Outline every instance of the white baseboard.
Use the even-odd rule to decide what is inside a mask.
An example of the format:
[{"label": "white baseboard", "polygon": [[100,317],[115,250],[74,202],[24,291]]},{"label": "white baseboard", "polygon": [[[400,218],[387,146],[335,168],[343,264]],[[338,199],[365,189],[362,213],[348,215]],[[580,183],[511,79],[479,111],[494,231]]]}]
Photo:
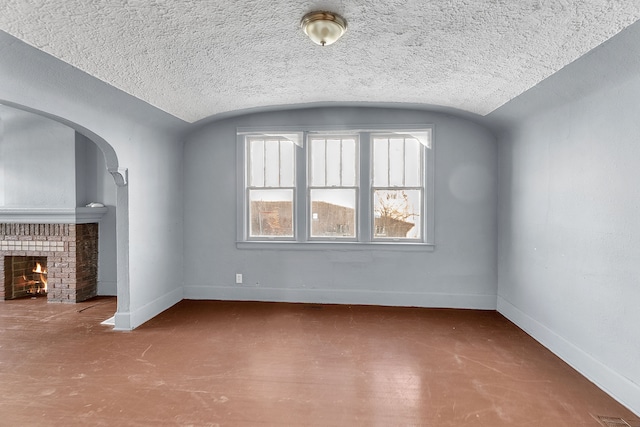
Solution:
[{"label": "white baseboard", "polygon": [[496,310],[496,295],[447,294],[361,290],[310,289],[293,289],[240,286],[184,286],[184,299],[209,300],[264,301],[271,302],[312,303],[337,304],[366,305],[397,306],[439,308],[452,308]]},{"label": "white baseboard", "polygon": [[131,317],[130,312],[117,312],[113,315],[114,321],[114,331],[129,331],[133,329],[131,325]]},{"label": "white baseboard", "polygon": [[496,310],[543,345],[620,403],[628,408],[638,416],[640,416],[640,386],[627,379],[592,357],[572,343],[557,334],[513,305],[498,295]]},{"label": "white baseboard", "polygon": [[125,331],[132,330],[166,310],[179,302],[183,299],[183,288],[178,288],[152,301],[137,309],[124,313],[116,312],[115,316],[115,325],[114,330]]}]

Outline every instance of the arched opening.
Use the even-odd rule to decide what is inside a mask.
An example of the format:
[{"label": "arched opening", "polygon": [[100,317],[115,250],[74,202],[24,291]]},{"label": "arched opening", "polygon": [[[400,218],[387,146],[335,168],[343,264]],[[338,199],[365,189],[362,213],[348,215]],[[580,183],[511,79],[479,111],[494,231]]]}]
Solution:
[{"label": "arched opening", "polygon": [[[103,138],[88,129],[58,116],[0,100],[0,107],[5,113],[5,124],[9,127],[10,137],[18,139],[17,143],[10,144],[5,140],[5,148],[12,156],[6,155],[0,161],[9,162],[13,156],[19,160],[10,167],[1,167],[0,210],[25,212],[50,210],[64,212],[82,211],[82,207],[93,202],[105,204],[104,215],[100,221],[100,249],[98,257],[98,295],[117,295],[117,312],[115,316],[115,329],[131,330],[128,313],[130,308],[128,270],[128,202],[127,171],[120,166],[114,148]],[[58,133],[57,140],[62,140],[59,153],[50,145],[46,145],[47,129],[32,129],[55,122],[51,127]],[[52,165],[54,170],[46,172],[39,171],[39,165],[30,156],[29,150]],[[34,188],[45,188],[33,197],[26,194]],[[56,173],[56,179],[47,181],[46,177]],[[53,156],[53,161],[46,156]]]}]

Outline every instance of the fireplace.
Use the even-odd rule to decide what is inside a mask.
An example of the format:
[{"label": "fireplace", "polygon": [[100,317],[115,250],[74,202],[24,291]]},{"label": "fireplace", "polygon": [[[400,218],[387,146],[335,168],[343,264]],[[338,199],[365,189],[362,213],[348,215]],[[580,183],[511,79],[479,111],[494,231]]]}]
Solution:
[{"label": "fireplace", "polygon": [[48,302],[76,303],[97,296],[98,248],[98,223],[63,224],[0,223],[0,277],[4,277],[4,287],[0,288],[0,299],[11,299],[29,296],[46,295]]},{"label": "fireplace", "polygon": [[5,289],[5,299],[11,299],[29,296],[33,297],[46,295],[47,289],[47,277],[48,275],[46,267],[47,257],[37,256],[4,256],[4,263]]}]

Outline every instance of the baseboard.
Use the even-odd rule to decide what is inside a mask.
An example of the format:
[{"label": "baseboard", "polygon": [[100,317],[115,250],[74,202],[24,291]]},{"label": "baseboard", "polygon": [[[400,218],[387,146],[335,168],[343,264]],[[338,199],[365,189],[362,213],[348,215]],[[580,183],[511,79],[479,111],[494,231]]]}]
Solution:
[{"label": "baseboard", "polygon": [[115,323],[114,330],[125,331],[132,330],[166,310],[182,300],[183,298],[183,288],[178,288],[152,301],[137,309],[123,313],[116,313],[114,317]]},{"label": "baseboard", "polygon": [[131,326],[131,316],[129,312],[116,312],[113,317],[114,319],[114,325],[113,330],[118,331],[129,331],[133,329]]},{"label": "baseboard", "polygon": [[225,300],[312,303],[366,305],[397,306],[439,308],[452,308],[496,310],[496,295],[449,294],[361,290],[309,289],[293,289],[241,286],[184,286],[184,299],[207,300]]},{"label": "baseboard", "polygon": [[620,375],[585,352],[569,341],[554,332],[513,305],[502,297],[498,296],[497,301],[497,311],[551,351],[616,400],[640,417],[640,386]]}]

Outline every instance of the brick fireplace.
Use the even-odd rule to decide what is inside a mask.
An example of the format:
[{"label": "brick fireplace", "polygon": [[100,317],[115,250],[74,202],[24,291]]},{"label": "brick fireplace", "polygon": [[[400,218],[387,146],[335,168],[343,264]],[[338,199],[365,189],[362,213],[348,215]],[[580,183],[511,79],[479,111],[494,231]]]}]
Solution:
[{"label": "brick fireplace", "polygon": [[[84,301],[97,295],[98,256],[98,222],[93,223],[0,223],[0,277],[4,278],[4,286],[0,288],[0,300],[14,299],[25,296],[46,295],[48,302],[74,303]],[[35,271],[35,264],[40,264],[40,272]],[[43,280],[46,280],[46,292],[43,291]]]}]

